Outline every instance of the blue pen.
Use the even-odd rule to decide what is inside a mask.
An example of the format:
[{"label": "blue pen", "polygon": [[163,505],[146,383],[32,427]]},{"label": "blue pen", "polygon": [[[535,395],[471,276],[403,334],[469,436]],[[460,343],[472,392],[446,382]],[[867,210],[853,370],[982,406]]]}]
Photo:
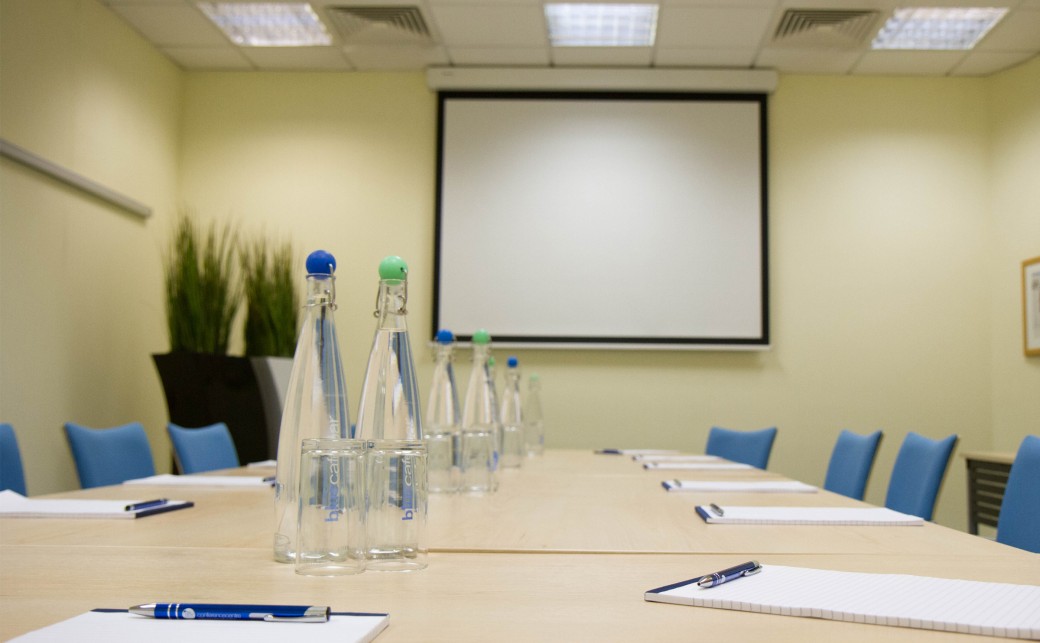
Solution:
[{"label": "blue pen", "polygon": [[130,504],[125,506],[125,511],[136,511],[161,506],[166,504],[170,501],[164,497],[159,499],[151,500]]},{"label": "blue pen", "polygon": [[130,607],[128,611],[132,614],[160,619],[246,620],[252,620],[272,622],[328,622],[331,609],[326,606],[251,605],[224,604],[156,603]]},{"label": "blue pen", "polygon": [[760,572],[762,568],[760,564],[753,560],[746,563],[729,568],[718,572],[703,576],[697,583],[701,588],[709,588],[717,586],[735,579],[754,574]]}]

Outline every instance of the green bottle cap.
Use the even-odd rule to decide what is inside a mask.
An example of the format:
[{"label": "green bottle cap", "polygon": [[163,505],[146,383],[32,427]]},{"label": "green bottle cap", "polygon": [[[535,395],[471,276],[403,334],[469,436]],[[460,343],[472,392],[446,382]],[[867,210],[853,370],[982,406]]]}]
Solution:
[{"label": "green bottle cap", "polygon": [[490,334],[484,329],[478,329],[474,334],[472,340],[472,344],[484,345],[489,344],[491,340]]},{"label": "green bottle cap", "polygon": [[497,363],[494,357],[495,356],[490,356],[487,361],[488,366],[493,368]]},{"label": "green bottle cap", "polygon": [[540,377],[541,376],[536,373],[531,373],[529,379],[530,381],[535,382],[540,381]]},{"label": "green bottle cap", "polygon": [[399,256],[388,256],[381,261],[379,265],[379,275],[381,280],[407,280],[408,267],[405,261]]}]

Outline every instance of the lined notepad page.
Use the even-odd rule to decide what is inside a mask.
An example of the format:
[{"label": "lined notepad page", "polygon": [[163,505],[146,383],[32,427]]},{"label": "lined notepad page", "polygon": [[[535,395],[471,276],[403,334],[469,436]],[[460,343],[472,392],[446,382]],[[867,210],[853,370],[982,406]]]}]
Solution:
[{"label": "lined notepad page", "polygon": [[671,461],[653,461],[643,463],[644,468],[650,470],[700,470],[707,471],[730,470],[746,470],[755,468],[750,465],[742,463],[726,462],[693,462]]},{"label": "lined notepad page", "polygon": [[10,490],[0,491],[0,516],[14,518],[134,519],[140,517],[192,507],[193,503],[181,500],[169,500],[164,505],[130,511],[125,510],[127,505],[144,501],[142,498],[118,500],[78,499],[45,499],[27,498]]},{"label": "lined notepad page", "polygon": [[662,455],[634,455],[631,459],[645,463],[654,462],[721,462],[723,459],[717,456],[709,455],[685,454],[666,454]]},{"label": "lined notepad page", "polygon": [[709,589],[698,588],[695,578],[683,584],[648,591],[644,597],[648,601],[855,622],[1016,638],[1040,638],[1040,586],[948,579],[907,575],[848,572],[768,565],[763,565],[763,572]]},{"label": "lined notepad page", "polygon": [[921,518],[881,507],[817,507],[779,506],[745,506],[721,505],[724,516],[719,516],[706,506],[697,506],[696,511],[708,524],[795,525],[840,525],[921,526],[925,522]]},{"label": "lined notepad page", "polygon": [[128,480],[122,484],[127,485],[204,486],[239,487],[251,487],[272,486],[273,479],[254,476],[209,476],[161,474],[144,478]]},{"label": "lined notepad page", "polygon": [[773,493],[814,493],[818,491],[817,487],[798,481],[707,481],[672,480],[661,483],[667,491],[720,492]]}]

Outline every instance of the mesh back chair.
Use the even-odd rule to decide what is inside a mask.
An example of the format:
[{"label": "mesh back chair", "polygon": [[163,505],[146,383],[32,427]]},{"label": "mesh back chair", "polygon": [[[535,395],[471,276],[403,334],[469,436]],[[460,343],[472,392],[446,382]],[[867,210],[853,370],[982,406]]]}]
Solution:
[{"label": "mesh back chair", "polygon": [[996,541],[1036,553],[1040,553],[1040,436],[1027,436],[1021,444],[1011,468],[998,520]]},{"label": "mesh back chair", "polygon": [[114,428],[94,429],[67,422],[64,427],[76,466],[81,486],[85,488],[119,484],[127,480],[155,475],[154,463],[151,448],[142,425],[136,422]]},{"label": "mesh back chair", "polygon": [[826,490],[859,500],[863,499],[868,481],[883,433],[879,430],[867,435],[862,435],[846,430],[842,430],[832,452],[823,486]]},{"label": "mesh back chair", "polygon": [[199,428],[185,428],[172,423],[168,424],[167,430],[174,448],[176,462],[182,475],[222,469],[239,467],[239,460],[233,440],[226,424],[222,422]]},{"label": "mesh back chair", "polygon": [[773,427],[756,431],[739,431],[726,429],[718,427],[712,427],[709,434],[705,450],[706,454],[721,457],[735,462],[744,463],[762,469],[766,469],[778,428]]},{"label": "mesh back chair", "polygon": [[19,448],[13,427],[9,424],[0,424],[0,490],[11,490],[26,496],[26,489],[23,466]]},{"label": "mesh back chair", "polygon": [[891,509],[920,517],[926,520],[931,520],[940,488],[952,454],[958,439],[955,434],[940,440],[933,440],[909,431],[900,449],[893,467],[886,498],[885,506]]}]

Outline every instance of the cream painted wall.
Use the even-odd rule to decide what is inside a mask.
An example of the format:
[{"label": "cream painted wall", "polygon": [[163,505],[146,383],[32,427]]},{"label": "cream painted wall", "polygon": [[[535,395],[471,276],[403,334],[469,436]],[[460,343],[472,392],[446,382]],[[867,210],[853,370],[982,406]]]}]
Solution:
[{"label": "cream painted wall", "polygon": [[993,449],[1015,452],[1025,434],[1040,435],[1040,357],[1025,357],[1023,353],[1021,261],[1040,256],[1040,105],[1040,56],[1027,63],[990,80],[991,91],[993,180],[991,184],[993,243],[990,266],[991,284],[990,290],[993,325],[992,341]]},{"label": "cream painted wall", "polygon": [[147,221],[86,195],[9,160],[0,160],[0,421],[13,423],[20,443],[29,491],[32,495],[79,487],[61,426],[67,420],[101,428],[138,420],[145,425],[159,466],[169,463],[163,395],[149,354],[167,350],[161,292],[161,267],[158,254],[176,198],[177,154],[181,85],[180,71],[107,10],[92,0],[2,0],[0,7],[0,137],[152,207],[156,214]]},{"label": "cream painted wall", "polygon": [[192,73],[187,75],[183,127],[181,198],[184,205],[204,217],[232,220],[244,230],[264,230],[275,236],[290,236],[299,250],[300,282],[302,290],[304,257],[312,250],[323,247],[337,257],[337,321],[353,418],[356,414],[360,385],[376,325],[373,315],[380,259],[392,253],[402,256],[410,264],[410,328],[426,330],[430,325],[435,141],[435,103],[420,74],[368,74],[296,73],[274,74]]}]

